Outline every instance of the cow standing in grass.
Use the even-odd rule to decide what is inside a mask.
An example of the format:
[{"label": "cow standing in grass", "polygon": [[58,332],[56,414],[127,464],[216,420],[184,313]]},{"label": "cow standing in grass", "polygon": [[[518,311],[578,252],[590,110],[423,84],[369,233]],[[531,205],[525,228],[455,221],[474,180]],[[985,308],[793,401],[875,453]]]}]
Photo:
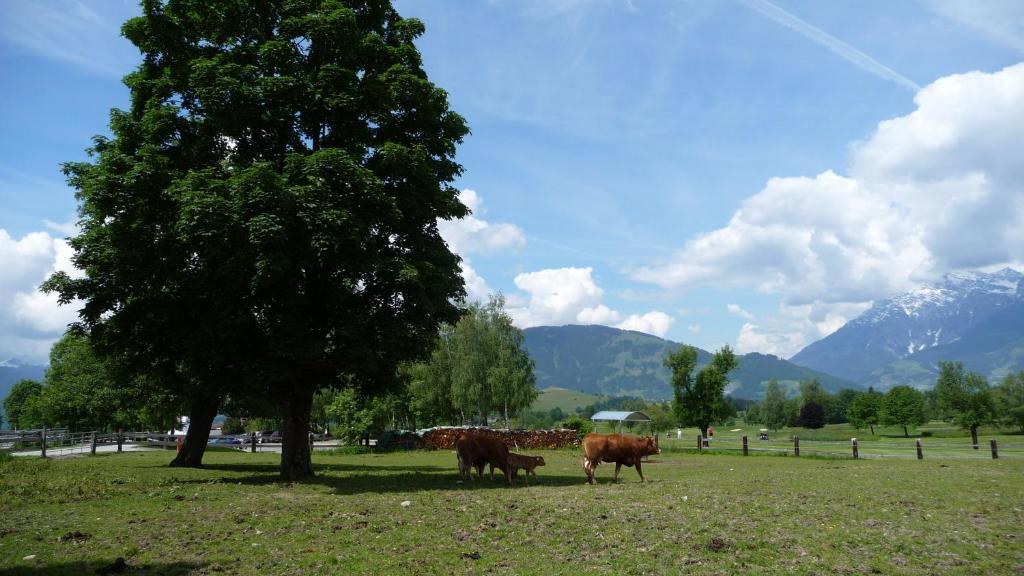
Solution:
[{"label": "cow standing in grass", "polygon": [[507,447],[501,440],[483,434],[468,432],[459,437],[455,444],[455,448],[461,477],[467,480],[472,479],[471,470],[476,467],[478,477],[482,478],[483,470],[486,464],[491,464],[491,476],[493,481],[493,471],[496,466],[505,474],[508,484],[512,485],[512,476],[509,464],[509,452]]},{"label": "cow standing in grass", "polygon": [[646,455],[660,454],[660,450],[655,442],[654,438],[648,437],[639,438],[617,434],[587,434],[583,441],[583,467],[590,484],[596,484],[595,475],[595,469],[600,462],[616,463],[614,481],[617,482],[622,464],[630,467],[635,466],[642,482],[646,481],[642,473],[641,460]]}]

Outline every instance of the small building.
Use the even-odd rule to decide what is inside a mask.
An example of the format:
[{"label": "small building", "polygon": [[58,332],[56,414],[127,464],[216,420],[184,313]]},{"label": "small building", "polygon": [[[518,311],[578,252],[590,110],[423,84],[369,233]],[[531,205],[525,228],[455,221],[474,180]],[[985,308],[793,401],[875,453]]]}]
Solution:
[{"label": "small building", "polygon": [[622,422],[651,422],[651,418],[644,413],[637,411],[632,412],[626,411],[602,411],[594,414],[590,419],[595,422],[604,421],[618,422],[619,433],[622,433]]}]

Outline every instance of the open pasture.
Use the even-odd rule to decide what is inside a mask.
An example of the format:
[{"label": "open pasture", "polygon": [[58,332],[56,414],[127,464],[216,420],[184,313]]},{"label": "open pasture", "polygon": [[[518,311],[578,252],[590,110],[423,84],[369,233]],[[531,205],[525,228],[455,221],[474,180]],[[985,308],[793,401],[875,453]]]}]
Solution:
[{"label": "open pasture", "polygon": [[1010,574],[1024,571],[1024,460],[862,460],[663,453],[643,466],[650,481],[641,485],[634,469],[623,468],[620,484],[611,484],[613,464],[597,468],[598,486],[586,486],[579,450],[537,451],[548,461],[531,484],[508,488],[498,481],[459,483],[454,453],[447,451],[375,454],[316,454],[316,478],[291,485],[277,483],[276,455],[220,451],[208,453],[204,470],[167,469],[168,453],[137,453],[56,460],[8,459],[0,462],[0,575],[112,574],[117,558],[123,558],[130,574],[682,574]]}]

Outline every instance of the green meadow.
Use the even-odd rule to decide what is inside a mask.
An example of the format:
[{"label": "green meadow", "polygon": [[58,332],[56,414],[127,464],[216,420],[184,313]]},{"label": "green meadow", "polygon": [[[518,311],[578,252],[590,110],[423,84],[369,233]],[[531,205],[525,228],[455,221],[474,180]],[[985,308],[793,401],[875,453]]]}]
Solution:
[{"label": "green meadow", "polygon": [[208,452],[205,469],[169,469],[167,453],[149,452],[52,460],[9,458],[0,461],[0,575],[116,574],[290,574],[1009,574],[1024,569],[1024,461],[1020,459],[859,459],[773,457],[665,452],[643,465],[649,481],[641,484],[635,470],[624,468],[619,483],[612,483],[613,465],[599,466],[597,487],[585,484],[578,450],[540,451],[548,463],[530,483],[508,488],[498,481],[459,482],[454,454],[448,451],[366,454],[316,454],[316,478],[290,485],[277,482],[277,455],[222,451]]}]

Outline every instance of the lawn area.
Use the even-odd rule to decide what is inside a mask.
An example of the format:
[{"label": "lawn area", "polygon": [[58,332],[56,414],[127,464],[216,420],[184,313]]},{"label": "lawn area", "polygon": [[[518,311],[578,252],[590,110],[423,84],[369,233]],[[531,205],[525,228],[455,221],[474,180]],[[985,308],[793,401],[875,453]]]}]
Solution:
[{"label": "lawn area", "polygon": [[612,484],[613,465],[598,468],[599,486],[585,485],[578,450],[540,452],[548,462],[530,486],[505,487],[499,482],[458,483],[454,454],[449,451],[315,456],[317,478],[287,486],[276,481],[277,455],[222,452],[208,454],[206,470],[167,469],[168,453],[134,453],[58,460],[10,459],[0,462],[0,575],[103,574],[121,556],[132,574],[663,574],[1006,574],[1024,571],[1024,460],[854,460],[673,454],[656,455],[643,468],[650,481],[641,485],[634,469],[624,469],[620,484]]},{"label": "lawn area", "polygon": [[[852,457],[851,438],[858,438],[860,458],[916,458],[916,439],[921,438],[924,459],[991,459],[990,440],[996,440],[1000,459],[1024,459],[1024,434],[1007,434],[1008,430],[991,427],[981,428],[979,436],[979,449],[973,449],[968,433],[948,423],[936,421],[910,430],[910,438],[904,437],[902,428],[876,427],[873,435],[867,430],[858,430],[847,424],[828,425],[821,429],[787,428],[770,432],[768,442],[757,439],[760,425],[739,423],[734,426],[717,429],[711,445],[712,451],[739,452],[742,448],[742,436],[747,435],[749,449],[753,452],[793,453],[793,436],[800,437],[802,454],[835,457]],[[675,439],[675,430],[661,436],[662,450],[676,452],[696,452],[696,428],[685,428],[681,439]]]}]

